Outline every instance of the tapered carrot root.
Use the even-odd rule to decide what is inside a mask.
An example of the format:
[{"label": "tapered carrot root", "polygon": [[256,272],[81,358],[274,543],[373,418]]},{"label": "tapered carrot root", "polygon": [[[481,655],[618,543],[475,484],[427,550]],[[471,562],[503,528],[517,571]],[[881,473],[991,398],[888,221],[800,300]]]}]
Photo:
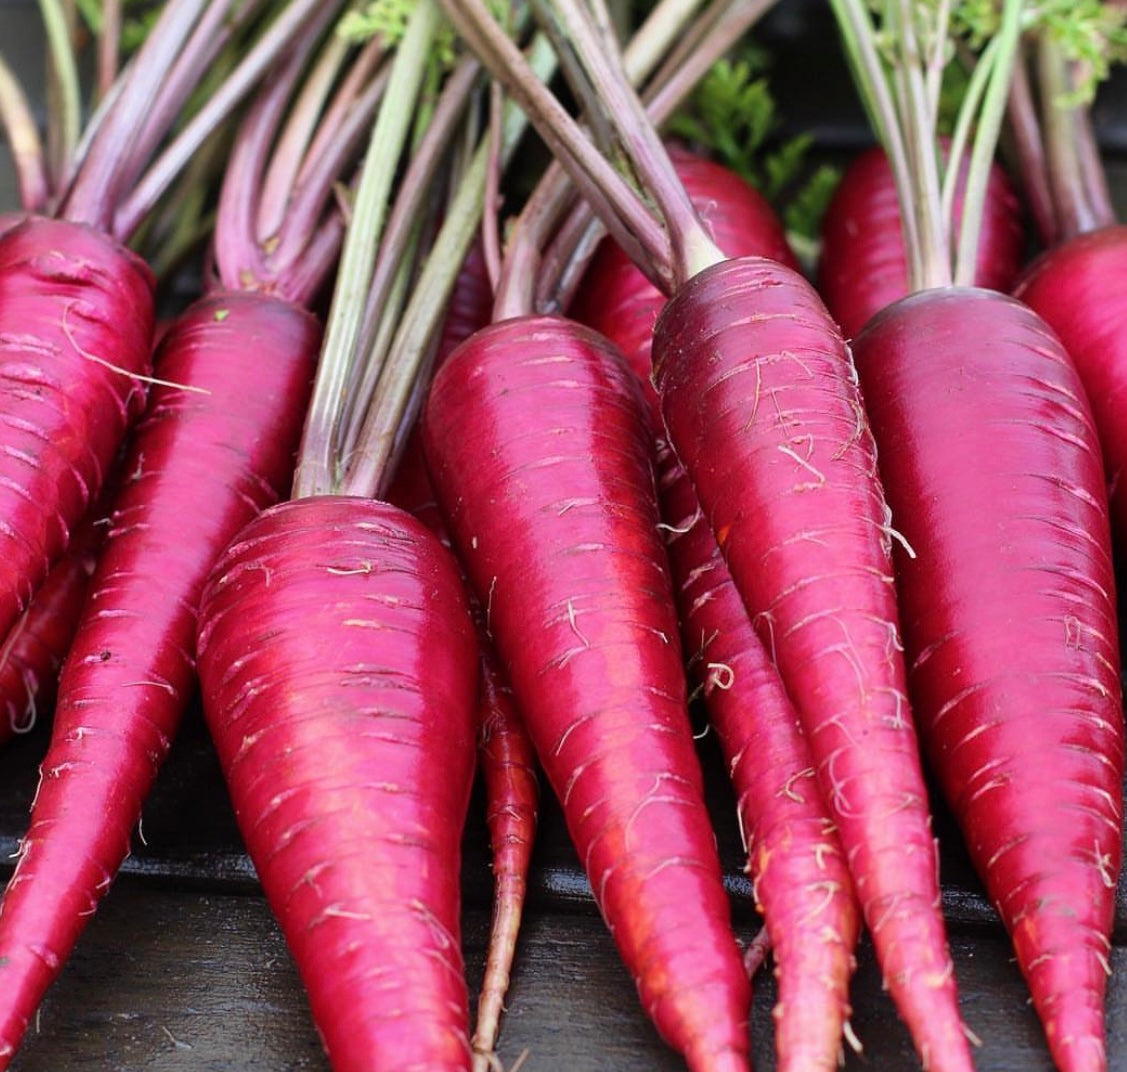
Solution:
[{"label": "tapered carrot root", "polygon": [[0,236],[0,454],[4,467],[0,487],[0,635],[7,635],[97,495],[130,420],[145,394],[141,378],[150,371],[154,277],[139,259],[99,231],[77,224],[29,215]]},{"label": "tapered carrot root", "polygon": [[463,344],[436,376],[425,411],[424,444],[435,488],[466,569],[486,609],[490,629],[543,768],[564,809],[570,835],[647,1012],[660,1032],[698,1070],[747,1069],[750,990],[734,939],[687,716],[685,685],[670,583],[660,541],[648,435],[639,388],[622,358],[602,337],[556,317],[525,317],[493,324]]},{"label": "tapered carrot root", "polygon": [[368,499],[326,496],[280,504],[251,523],[219,561],[202,603],[199,665],[205,711],[246,845],[302,975],[334,1072],[390,1068],[447,1072],[470,1069],[467,992],[460,948],[458,862],[474,763],[474,714],[478,660],[476,639],[462,593],[462,581],[448,553],[419,522],[394,507]]},{"label": "tapered carrot root", "polygon": [[739,591],[797,709],[814,758],[818,781],[844,844],[849,867],[887,986],[927,1068],[940,1072],[972,1068],[940,906],[936,856],[918,747],[907,701],[891,566],[888,512],[877,475],[875,446],[864,414],[849,351],[817,295],[800,275],[764,259],[745,258],[720,263],[694,276],[665,307],[654,334],[654,372],[666,424]]},{"label": "tapered carrot root", "polygon": [[[823,218],[817,286],[829,310],[848,339],[855,338],[873,315],[910,292],[908,261],[901,224],[900,207],[893,173],[884,150],[877,146],[857,156],[846,169]],[[975,270],[976,285],[1008,292],[1020,271],[1026,245],[1021,203],[1004,170],[996,164],[992,167],[986,192]],[[961,216],[962,187],[956,200],[956,220]]]},{"label": "tapered carrot root", "polygon": [[169,332],[157,360],[162,377],[180,386],[157,386],[132,442],[108,534],[91,585],[91,593],[61,677],[52,735],[19,861],[0,904],[0,1067],[6,1066],[47,986],[58,971],[125,857],[145,799],[194,687],[194,642],[198,601],[208,570],[226,543],[259,510],[277,500],[290,476],[321,334],[313,316],[279,299],[252,294],[217,294],[194,305]]},{"label": "tapered carrot root", "polygon": [[500,1031],[500,1023],[510,979],[525,901],[538,815],[539,787],[534,749],[494,655],[484,655],[479,708],[479,756],[484,780],[494,879],[494,894],[490,938],[472,1041],[477,1072],[489,1067]]},{"label": "tapered carrot root", "polygon": [[1106,497],[1097,438],[1087,401],[1071,360],[1042,320],[1018,302],[990,292],[953,288],[907,298],[876,318],[856,342],[856,356],[894,518],[915,556],[899,555],[899,584],[913,704],[932,766],[963,831],[976,866],[1010,933],[1058,1068],[1065,1072],[1092,1072],[1106,1068],[1103,1012],[1116,877],[1120,867],[1124,749],[1117,631]]}]

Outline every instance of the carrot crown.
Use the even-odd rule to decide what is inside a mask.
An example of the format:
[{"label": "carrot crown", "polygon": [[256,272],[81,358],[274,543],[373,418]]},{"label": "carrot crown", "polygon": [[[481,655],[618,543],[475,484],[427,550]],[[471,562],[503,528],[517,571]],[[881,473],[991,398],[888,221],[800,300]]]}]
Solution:
[{"label": "carrot crown", "polygon": [[[878,20],[865,0],[831,0],[853,76],[873,130],[888,156],[897,184],[912,290],[973,282],[986,185],[1005,110],[1016,56],[1027,14],[1025,0],[1003,0],[989,35],[973,35],[953,3],[892,0],[882,6],[883,15]],[[958,109],[949,149],[942,152],[937,128],[945,71],[959,57],[970,57],[973,63]],[[966,156],[965,192],[960,222],[955,224],[956,192]],[[969,1],[962,7],[976,11],[982,8]]]},{"label": "carrot crown", "polygon": [[330,5],[313,18],[302,41],[296,44],[256,99],[236,135],[225,170],[214,240],[217,279],[227,288],[268,291],[302,305],[312,299],[337,258],[344,224],[332,192],[341,175],[359,153],[370,119],[387,84],[387,48],[381,38],[373,38],[359,49],[335,27],[311,62],[313,49],[334,12]]}]

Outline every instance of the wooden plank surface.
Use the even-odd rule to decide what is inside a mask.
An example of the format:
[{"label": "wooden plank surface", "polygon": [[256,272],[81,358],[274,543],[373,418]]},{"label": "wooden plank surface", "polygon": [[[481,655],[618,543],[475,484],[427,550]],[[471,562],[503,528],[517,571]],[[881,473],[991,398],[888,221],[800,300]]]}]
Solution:
[{"label": "wooden plank surface", "polygon": [[[327,1070],[285,947],[264,904],[258,897],[166,891],[156,894],[139,879],[126,879],[108,897],[64,975],[43,1006],[38,1032],[31,1033],[13,1072],[139,1072],[153,1068],[172,1072],[278,1072]],[[602,922],[590,914],[536,911],[525,927],[499,1056],[509,1068],[523,1055],[523,1072],[568,1068],[572,1072],[676,1072],[684,1066],[658,1039],[639,1012],[628,978],[617,962]],[[968,1023],[983,1038],[978,1067],[991,1072],[1047,1072],[1051,1067],[1005,944],[996,937],[957,935],[953,942]],[[905,1033],[892,1017],[867,946],[863,948],[855,988],[854,1029],[864,1045],[864,1055],[849,1055],[846,1070],[917,1068]],[[768,978],[758,986],[751,1030],[758,1069],[772,1070],[770,1011],[775,989]],[[1123,1069],[1127,1045],[1122,984],[1115,982],[1111,1004],[1112,1066]],[[483,955],[486,916],[471,909],[464,918],[468,973],[475,978]],[[1127,952],[1116,950],[1115,967],[1127,969]]]},{"label": "wooden plank surface", "polygon": [[[193,712],[169,759],[148,807],[123,878],[112,888],[43,1008],[40,1024],[13,1067],[16,1072],[222,1069],[231,1072],[325,1068],[297,977],[241,846],[215,760],[198,714]],[[500,1053],[508,1068],[526,1049],[524,1072],[553,1069],[675,1072],[684,1065],[656,1036],[642,1014],[562,830],[559,811],[549,799],[536,858],[531,909],[522,938]],[[1047,1072],[1052,1067],[1005,938],[969,869],[956,839],[940,813],[946,909],[967,1024],[984,1040],[977,1059],[980,1072]],[[853,1027],[865,1050],[848,1056],[844,1069],[912,1072],[920,1067],[883,991],[867,943],[863,944],[853,991]],[[0,754],[0,849],[8,866],[34,786],[47,726]],[[701,746],[738,935],[746,942],[758,927],[741,867],[739,841],[717,757],[706,739]],[[480,801],[475,799],[465,842],[465,946],[471,992],[479,976],[487,922],[489,877]],[[1109,1010],[1113,1072],[1127,1072],[1127,893],[1121,880]],[[774,986],[767,973],[759,978],[751,1028],[757,1069],[773,1069],[771,1022]]]}]

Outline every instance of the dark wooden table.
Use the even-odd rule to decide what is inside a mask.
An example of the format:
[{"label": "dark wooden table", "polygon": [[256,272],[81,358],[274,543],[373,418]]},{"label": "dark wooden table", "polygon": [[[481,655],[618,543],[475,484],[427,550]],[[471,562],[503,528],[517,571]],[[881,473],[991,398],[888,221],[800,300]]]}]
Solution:
[{"label": "dark wooden table", "polygon": [[[283,1072],[327,1069],[293,965],[240,843],[221,778],[198,712],[193,711],[170,756],[136,837],[133,854],[84,934],[13,1067],[18,1072],[207,1072]],[[499,1053],[508,1069],[521,1059],[525,1072],[564,1068],[572,1072],[674,1072],[684,1064],[659,1040],[643,1016],[566,839],[556,807],[548,800],[534,866],[530,906],[518,953]],[[936,816],[943,857],[944,901],[966,1022],[982,1040],[977,1059],[981,1072],[1047,1072],[1052,1066],[1005,935],[966,862],[957,835],[939,809]],[[789,127],[811,131],[826,153],[846,152],[869,137],[834,49],[827,8],[816,0],[783,0],[765,28],[766,42],[782,56],[772,83]],[[852,1025],[864,1052],[846,1054],[846,1071],[913,1072],[920,1067],[882,986],[867,942],[862,943],[854,986]],[[44,724],[0,753],[0,880],[6,877],[24,825],[48,732]],[[738,934],[746,942],[757,930],[729,793],[711,739],[700,743]],[[471,992],[480,978],[491,889],[480,799],[475,799],[465,840],[465,951]],[[42,83],[39,31],[33,0],[0,0],[0,48],[37,92]],[[1108,1005],[1110,1065],[1114,1072],[1127,1072],[1127,888],[1121,878]],[[1127,93],[1120,82],[1099,106],[1098,130],[1119,190],[1127,191],[1119,158],[1127,152]],[[751,1029],[757,1068],[773,1069],[771,1010],[776,991],[768,972],[758,980]],[[16,202],[7,159],[0,153],[0,210]]]},{"label": "dark wooden table", "polygon": [[[137,1072],[141,1070],[259,1072],[327,1069],[290,959],[240,846],[224,787],[200,718],[193,712],[173,750],[136,836],[133,855],[83,936],[80,946],[42,1007],[40,1020],[15,1065],[16,1072]],[[681,1061],[657,1038],[642,1014],[564,835],[555,803],[548,800],[534,870],[532,900],[520,947],[499,1054],[508,1068],[527,1050],[524,1071],[556,1069],[625,1072],[683,1069]],[[983,1040],[978,1063],[982,1072],[1039,1072],[1052,1067],[1005,937],[966,864],[956,837],[940,812],[937,820],[944,849],[944,902],[967,1023]],[[865,1051],[847,1058],[846,1069],[908,1072],[919,1067],[880,981],[867,943],[862,945],[853,992],[853,1027]],[[484,950],[490,880],[480,801],[475,799],[465,840],[464,925],[468,980],[476,987]],[[46,726],[0,754],[0,855],[7,866],[35,786],[37,761],[46,743]],[[746,941],[757,931],[727,789],[710,740],[701,745],[738,934]],[[1127,889],[1121,884],[1109,1008],[1112,1068],[1127,1070]],[[751,1029],[758,1069],[771,1070],[773,982],[765,973],[759,977]]]}]

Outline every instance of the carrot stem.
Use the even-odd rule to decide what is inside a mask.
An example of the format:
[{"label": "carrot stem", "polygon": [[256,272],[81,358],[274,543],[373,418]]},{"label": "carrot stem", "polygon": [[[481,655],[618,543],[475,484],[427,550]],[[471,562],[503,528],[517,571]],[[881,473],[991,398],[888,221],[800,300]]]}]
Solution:
[{"label": "carrot stem", "polygon": [[1020,179],[1026,203],[1041,242],[1046,246],[1055,244],[1059,233],[1056,211],[1048,181],[1045,149],[1026,62],[1018,62],[1015,66],[1008,112],[1010,145],[1017,160],[1014,170]]},{"label": "carrot stem", "polygon": [[51,113],[54,119],[49,132],[48,164],[50,173],[58,179],[67,173],[79,139],[81,108],[81,95],[76,61],[67,20],[59,0],[39,0],[40,13],[43,21],[48,50],[49,92],[52,104]]},{"label": "carrot stem", "polygon": [[267,278],[266,255],[258,238],[256,226],[264,163],[306,62],[305,50],[293,50],[254,102],[246,120],[242,123],[228,159],[218,210],[217,230],[213,245],[217,272],[222,285],[234,290],[254,288],[254,281]]},{"label": "carrot stem", "polygon": [[[62,207],[62,218],[110,230],[121,182],[124,146],[146,125],[159,84],[173,66],[193,27],[207,7],[207,0],[169,0],[156,25],[137,54],[120,92],[114,96],[112,108],[105,116],[75,174]],[[215,0],[225,4],[231,0]]]},{"label": "carrot stem", "polygon": [[[408,279],[413,275],[419,244],[421,209],[433,190],[435,179],[480,76],[480,66],[469,56],[450,74],[424,135],[401,180],[400,192],[389,215],[370,282],[364,326],[357,344],[365,357],[359,364],[356,385],[349,384],[349,395],[357,399],[371,399],[379,383],[381,394],[401,400],[387,408],[381,403],[371,421],[365,419],[364,407],[356,407],[353,421],[343,429],[341,450],[347,472],[354,473],[363,485],[381,488],[381,474],[388,475],[402,438],[402,410],[417,372],[415,366],[404,370],[405,382],[401,388],[385,386],[390,378],[393,382],[400,364],[385,361],[399,316],[387,316],[389,301],[383,296],[396,292],[390,308],[400,310],[408,293]],[[358,451],[358,463],[353,469],[346,460]],[[365,431],[362,439],[357,432],[362,425]]]},{"label": "carrot stem", "polygon": [[592,202],[623,249],[646,252],[643,262],[650,268],[652,282],[659,286],[672,277],[671,252],[667,237],[635,192],[592,145],[579,126],[548,89],[533,75],[516,45],[502,31],[481,0],[440,0],[455,27],[495,77],[501,81],[528,115],[555,158],[567,164],[584,197]]},{"label": "carrot stem", "polygon": [[[342,484],[352,494],[380,493],[389,474],[387,461],[398,454],[400,431],[413,425],[420,400],[414,387],[438,326],[433,310],[444,308],[478,226],[484,205],[486,176],[493,150],[487,135],[471,160],[411,294],[410,300],[399,321],[394,339],[382,365],[393,372],[382,375],[349,460]],[[507,165],[528,122],[523,112],[512,103],[505,108],[499,149],[501,166]],[[549,78],[557,60],[544,35],[536,35],[529,48],[528,67],[539,79]]]},{"label": "carrot stem", "polygon": [[624,145],[628,146],[631,164],[654,202],[666,229],[671,249],[669,278],[657,283],[665,294],[671,294],[690,277],[709,265],[723,258],[701,224],[683,187],[677,177],[664,146],[646,115],[640,99],[620,73],[621,67],[601,44],[596,27],[583,4],[568,2],[545,4],[541,1],[535,5],[544,17],[558,21],[575,51],[602,111]]},{"label": "carrot stem", "polygon": [[1007,105],[1010,84],[1021,39],[1023,7],[1023,0],[1004,0],[1000,30],[995,39],[997,48],[990,64],[990,80],[985,92],[969,164],[956,253],[954,279],[955,285],[971,285],[974,279],[979,237],[989,175]]},{"label": "carrot stem", "polygon": [[[339,174],[344,160],[359,152],[364,143],[363,139],[370,130],[374,114],[387,90],[389,65],[385,64],[376,70],[362,94],[351,102],[350,108],[334,131],[334,137],[323,142],[319,135],[314,140],[301,164],[297,187],[293,190],[278,230],[271,235],[264,232],[260,223],[259,234],[265,240],[276,241],[280,250],[295,247],[290,236],[308,233],[322,216],[328,199],[332,196],[332,179]],[[326,117],[331,124],[334,117]]]},{"label": "carrot stem", "polygon": [[101,23],[98,34],[97,51],[97,91],[99,99],[105,98],[118,74],[120,51],[120,37],[123,23],[122,8],[122,0],[101,0]]},{"label": "carrot stem", "polygon": [[372,275],[388,197],[410,127],[414,104],[422,84],[432,42],[441,22],[434,0],[420,0],[412,10],[407,29],[393,60],[385,105],[380,108],[367,151],[327,323],[321,361],[293,488],[293,498],[332,493],[338,488],[342,473],[339,451],[340,401],[358,355],[358,344],[363,323],[366,291]]},{"label": "carrot stem", "polygon": [[[351,50],[350,43],[337,34],[332,34],[316,60],[313,71],[303,80],[299,96],[288,112],[285,126],[278,138],[277,147],[263,175],[254,231],[258,239],[265,239],[276,234],[285,215],[296,178],[328,98]],[[381,43],[374,38],[370,46],[378,49]]]},{"label": "carrot stem", "polygon": [[50,194],[43,144],[26,96],[14,73],[2,55],[0,55],[0,121],[6,133],[17,175],[22,209],[31,212],[42,212],[45,208]]},{"label": "carrot stem", "polygon": [[[647,82],[643,98],[649,120],[659,128],[668,120],[714,63],[771,7],[775,0],[762,0],[732,5],[723,0],[713,3],[687,27],[678,25],[673,17],[686,9],[663,11],[660,5],[629,42],[623,54],[623,67],[628,78],[636,85]],[[543,182],[552,181],[558,188],[554,195],[563,203],[574,202],[570,215],[560,226],[555,239],[541,257],[541,269],[537,282],[536,308],[543,312],[566,308],[579,282],[589,256],[605,230],[587,202],[575,200],[568,176],[558,164],[552,164]],[[679,34],[678,42],[654,73],[662,53]]]},{"label": "carrot stem", "polygon": [[1058,215],[1059,231],[1058,240],[1064,240],[1114,222],[1114,215],[1096,152],[1096,167],[1092,166],[1092,140],[1087,104],[1073,99],[1075,92],[1069,62],[1052,34],[1046,32],[1039,35],[1036,50],[1048,168],[1048,180]]},{"label": "carrot stem", "polygon": [[[912,197],[909,180],[908,148],[897,118],[897,111],[885,77],[883,64],[874,43],[874,33],[869,14],[861,0],[831,0],[847,58],[871,127],[888,155],[902,206],[910,205]],[[918,260],[919,238],[915,214],[906,210],[901,217],[911,276],[913,266],[917,277],[919,273]]]},{"label": "carrot stem", "polygon": [[[131,235],[167,189],[173,180],[206,139],[267,72],[271,70],[290,41],[307,29],[311,19],[326,8],[324,0],[290,0],[261,38],[250,48],[231,74],[138,179],[130,193],[122,197],[113,215],[113,232],[120,240]],[[340,0],[332,0],[334,9]]]}]

